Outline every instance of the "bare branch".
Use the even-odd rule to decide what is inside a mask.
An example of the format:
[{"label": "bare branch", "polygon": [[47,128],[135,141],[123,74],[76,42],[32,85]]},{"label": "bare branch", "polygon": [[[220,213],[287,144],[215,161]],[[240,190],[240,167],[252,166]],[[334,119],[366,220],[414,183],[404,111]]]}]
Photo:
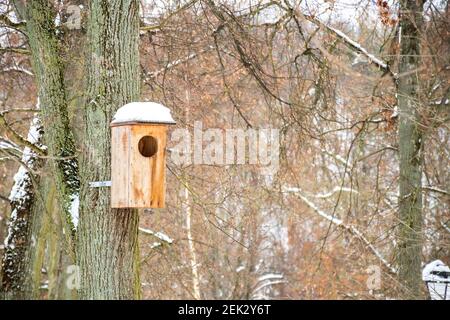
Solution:
[{"label": "bare branch", "polygon": [[296,16],[302,17],[320,27],[325,29],[330,32],[341,40],[352,50],[363,55],[373,64],[390,75],[395,79],[397,75],[391,71],[389,64],[381,59],[370,53],[360,44],[352,39],[347,35],[343,32],[326,24],[315,17],[310,15],[306,15],[298,11],[294,11]]},{"label": "bare branch", "polygon": [[185,10],[188,9],[197,2],[199,1],[197,0],[192,0],[181,6],[172,12],[166,17],[162,20],[162,22],[156,25],[145,25],[140,27],[140,31],[153,31],[162,29],[169,20],[174,16],[175,16]]},{"label": "bare branch", "polygon": [[449,192],[445,190],[443,190],[439,188],[431,186],[423,186],[422,189],[425,190],[432,192],[443,194],[448,196],[449,194],[450,196],[450,192]]},{"label": "bare branch", "polygon": [[23,32],[25,31],[26,23],[24,22],[19,22],[17,23],[12,21],[7,15],[8,14],[3,14],[1,15],[0,16],[0,25],[7,27]]},{"label": "bare branch", "polygon": [[13,141],[17,143],[30,148],[33,151],[42,156],[44,156],[47,154],[45,150],[42,149],[38,146],[32,143],[23,137],[8,124],[4,116],[4,112],[0,112],[0,126],[3,126],[13,137],[15,141]]},{"label": "bare branch", "polygon": [[155,78],[162,73],[175,67],[181,64],[191,60],[206,52],[207,52],[213,49],[213,47],[211,46],[199,52],[192,53],[182,58],[174,60],[168,63],[165,67],[160,69],[156,71],[147,73],[147,78],[144,80],[148,81],[150,79],[151,79]]},{"label": "bare branch", "polygon": [[299,196],[299,198],[319,215],[337,226],[353,235],[363,243],[378,259],[388,270],[391,273],[396,275],[397,271],[382,255],[366,237],[357,229],[354,226],[345,224],[342,220],[328,214],[319,209],[316,205],[303,195],[301,189],[297,188],[285,187],[284,190],[286,192],[292,192]]}]

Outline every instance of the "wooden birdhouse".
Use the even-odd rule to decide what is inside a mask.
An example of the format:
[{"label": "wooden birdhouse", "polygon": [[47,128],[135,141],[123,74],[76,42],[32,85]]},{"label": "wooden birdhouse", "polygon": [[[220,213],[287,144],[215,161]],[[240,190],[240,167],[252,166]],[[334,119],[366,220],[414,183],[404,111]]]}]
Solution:
[{"label": "wooden birdhouse", "polygon": [[165,166],[167,131],[169,125],[175,124],[169,109],[157,103],[149,102],[136,102],[127,104],[119,109],[113,118],[111,126],[111,208],[163,208],[165,204]]}]

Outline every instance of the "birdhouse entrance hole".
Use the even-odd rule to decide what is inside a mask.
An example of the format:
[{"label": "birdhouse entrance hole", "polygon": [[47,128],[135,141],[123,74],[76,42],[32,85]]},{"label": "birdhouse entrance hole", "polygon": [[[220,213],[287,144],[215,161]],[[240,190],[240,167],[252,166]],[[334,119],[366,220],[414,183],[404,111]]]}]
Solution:
[{"label": "birdhouse entrance hole", "polygon": [[138,148],[141,155],[145,157],[151,157],[156,154],[158,150],[158,146],[157,141],[154,137],[150,136],[144,136],[139,140],[138,144]]}]

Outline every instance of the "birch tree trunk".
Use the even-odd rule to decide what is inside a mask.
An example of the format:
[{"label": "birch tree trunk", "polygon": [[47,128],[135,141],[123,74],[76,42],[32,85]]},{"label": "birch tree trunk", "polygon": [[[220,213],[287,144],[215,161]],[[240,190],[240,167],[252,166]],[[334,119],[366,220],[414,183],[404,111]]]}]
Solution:
[{"label": "birch tree trunk", "polygon": [[397,260],[399,268],[399,281],[406,287],[406,298],[420,298],[421,279],[422,233],[422,197],[421,186],[423,157],[422,153],[423,143],[423,137],[420,126],[420,83],[419,78],[420,56],[420,38],[423,22],[422,14],[424,1],[420,0],[401,0],[400,5],[400,26],[401,30],[400,43],[400,56],[398,90],[399,124],[400,183],[399,213],[400,227],[399,231]]},{"label": "birch tree trunk", "polygon": [[81,172],[82,182],[80,203],[79,246],[78,255],[81,272],[81,280],[80,299],[132,299],[140,297],[138,232],[139,217],[136,209],[110,209],[110,190],[106,188],[89,188],[89,182],[110,180],[110,143],[111,139],[109,125],[116,110],[121,106],[139,98],[140,84],[138,43],[139,31],[139,2],[135,0],[92,0],[90,4],[90,14],[88,26],[88,40],[89,44],[88,55],[88,84],[84,118],[85,128],[85,138],[83,151]]},{"label": "birch tree trunk", "polygon": [[[192,296],[197,300],[201,300],[200,281],[198,267],[198,261],[194,241],[192,235],[192,207],[189,194],[189,175],[184,175],[185,184],[182,188],[182,192],[184,200],[182,204],[182,210],[186,217],[186,227],[190,259],[190,263],[192,275],[192,287],[193,285]],[[186,88],[185,93],[185,97],[187,104],[185,111],[185,120],[188,124],[190,120],[190,92]],[[188,82],[188,78],[185,74],[185,81]]]},{"label": "birch tree trunk", "polygon": [[[189,192],[187,185],[183,187],[184,198],[184,202],[182,206],[183,213],[186,215],[186,227],[188,243],[189,253],[190,257],[189,259],[191,268],[193,289],[192,292],[193,297],[197,300],[201,300],[200,285],[198,267],[198,262],[194,242],[192,235],[192,207],[190,203]],[[186,180],[185,184],[188,184],[187,179]]]}]

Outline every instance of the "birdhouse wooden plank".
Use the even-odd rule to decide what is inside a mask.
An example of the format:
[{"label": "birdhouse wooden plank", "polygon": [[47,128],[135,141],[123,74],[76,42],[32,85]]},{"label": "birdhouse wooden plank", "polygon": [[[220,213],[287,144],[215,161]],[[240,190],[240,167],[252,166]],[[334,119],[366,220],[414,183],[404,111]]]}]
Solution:
[{"label": "birdhouse wooden plank", "polygon": [[127,126],[118,126],[113,128],[112,127],[111,135],[112,139],[111,144],[112,155],[111,160],[111,206],[117,208],[122,208],[127,207],[128,203],[129,185],[128,178],[130,147],[130,128]]},{"label": "birdhouse wooden plank", "polygon": [[165,204],[165,172],[167,135],[168,125],[175,123],[170,114],[170,110],[160,104],[147,102],[143,103],[133,103],[126,105],[118,110],[111,124],[111,207],[116,208],[163,208]]}]

